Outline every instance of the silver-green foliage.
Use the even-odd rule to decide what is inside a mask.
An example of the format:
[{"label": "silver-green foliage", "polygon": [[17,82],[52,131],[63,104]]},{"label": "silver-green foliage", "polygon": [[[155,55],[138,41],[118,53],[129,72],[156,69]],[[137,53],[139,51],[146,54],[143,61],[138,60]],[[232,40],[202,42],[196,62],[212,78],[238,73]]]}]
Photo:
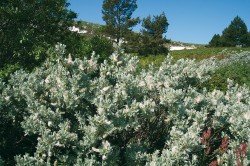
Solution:
[{"label": "silver-green foliage", "polygon": [[[90,59],[78,60],[72,60],[70,56],[66,59],[60,58],[54,62],[46,61],[43,66],[28,74],[23,71],[19,71],[12,75],[8,85],[4,85],[1,97],[2,105],[8,105],[8,112],[14,117],[22,111],[23,119],[21,126],[27,135],[37,135],[36,153],[16,156],[17,165],[94,165],[199,165],[203,162],[201,157],[206,147],[202,142],[202,133],[211,127],[215,131],[220,131],[222,136],[228,136],[230,141],[227,152],[221,153],[216,153],[215,159],[222,165],[226,165],[231,162],[235,165],[237,161],[235,151],[241,143],[250,141],[250,98],[249,89],[235,85],[229,80],[229,90],[225,93],[216,90],[210,93],[203,89],[197,89],[198,85],[209,79],[209,75],[216,67],[215,60],[206,60],[198,63],[193,60],[179,60],[173,64],[169,55],[158,70],[151,65],[147,71],[139,69],[137,57],[129,58],[125,55],[121,56],[115,53],[110,56],[110,62],[106,61],[98,66],[97,59],[94,55]],[[24,102],[22,108],[15,106],[17,102]],[[244,164],[249,164],[249,158],[244,158]]]}]

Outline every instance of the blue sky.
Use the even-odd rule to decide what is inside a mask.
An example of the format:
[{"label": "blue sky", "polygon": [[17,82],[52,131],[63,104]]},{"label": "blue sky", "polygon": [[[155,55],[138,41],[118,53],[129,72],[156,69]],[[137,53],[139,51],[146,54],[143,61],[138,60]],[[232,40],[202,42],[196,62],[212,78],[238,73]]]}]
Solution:
[{"label": "blue sky", "polygon": [[[168,32],[166,33],[166,37],[174,41],[178,41],[192,43],[207,44],[211,39],[213,35],[217,33],[220,34],[230,23],[237,15],[241,17],[248,27],[249,32],[250,30],[250,0],[137,0],[138,7],[132,16],[143,18],[149,15],[159,15],[164,11],[167,17],[169,23]],[[102,0],[67,0],[71,4],[69,8],[77,13],[79,20],[87,21],[95,23],[106,24],[102,19]],[[138,31],[140,30],[140,26],[136,26],[134,30]]]}]

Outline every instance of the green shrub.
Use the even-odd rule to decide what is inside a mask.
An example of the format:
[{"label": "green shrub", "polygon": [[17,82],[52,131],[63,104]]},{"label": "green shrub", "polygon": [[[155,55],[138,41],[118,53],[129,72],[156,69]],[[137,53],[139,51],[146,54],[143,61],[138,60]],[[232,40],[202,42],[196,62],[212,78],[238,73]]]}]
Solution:
[{"label": "green shrub", "polygon": [[242,55],[246,56],[246,58],[236,58],[235,60],[234,56],[228,60],[227,61],[229,62],[224,63],[223,61],[219,64],[219,68],[211,75],[211,79],[208,82],[207,81],[205,86],[211,91],[215,89],[226,91],[227,89],[227,79],[231,79],[232,80],[236,83],[240,85],[244,85],[244,84],[249,87],[250,87],[250,54],[249,52],[247,53],[243,53],[239,54],[238,53],[239,57]]},{"label": "green shrub", "polygon": [[94,37],[90,40],[90,42],[92,47],[92,51],[95,51],[96,54],[99,55],[99,62],[103,62],[103,61],[108,59],[110,55],[114,52],[113,43],[111,40],[103,36],[96,36]]},{"label": "green shrub", "polygon": [[4,66],[0,71],[0,78],[4,80],[5,81],[7,81],[9,78],[10,74],[14,73],[16,70],[20,69],[20,66],[18,64],[14,65],[10,65],[8,64]]},{"label": "green shrub", "polygon": [[109,58],[109,54],[110,56],[114,51],[113,45],[112,41],[104,36],[100,36],[96,35],[98,36],[88,37],[90,38],[84,37],[82,38],[80,44],[81,45],[77,47],[79,50],[76,55],[72,55],[76,58],[84,59],[86,57],[90,58],[90,54],[91,56],[94,51],[95,53],[95,54],[99,55],[99,57],[98,62],[100,63]]}]

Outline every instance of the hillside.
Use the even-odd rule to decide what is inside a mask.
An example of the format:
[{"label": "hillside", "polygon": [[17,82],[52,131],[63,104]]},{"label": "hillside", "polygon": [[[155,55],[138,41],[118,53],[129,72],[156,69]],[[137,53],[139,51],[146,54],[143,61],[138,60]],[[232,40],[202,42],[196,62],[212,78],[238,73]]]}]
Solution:
[{"label": "hillside", "polygon": [[[94,36],[100,34],[104,34],[103,32],[103,28],[104,26],[100,24],[94,23],[83,21],[75,21],[74,24],[75,28],[78,28],[75,30],[80,30],[77,32],[81,32],[79,33],[84,34],[88,36]],[[83,32],[85,33],[80,33]]]},{"label": "hillside", "polygon": [[[74,24],[75,31],[80,33],[86,36],[104,35],[108,35],[103,31],[104,25],[99,24],[85,21],[75,21]],[[186,43],[179,41],[174,41],[168,40],[171,42],[166,44],[166,45],[168,48],[172,48],[170,47],[177,48],[172,50],[175,50],[193,49],[195,48],[202,47],[206,46],[204,44],[190,43]],[[137,33],[136,31],[135,33]]]},{"label": "hillside", "polygon": [[[206,59],[211,57],[215,57],[219,59],[223,59],[226,56],[233,53],[239,53],[245,51],[250,51],[250,48],[242,48],[232,47],[228,48],[224,47],[210,48],[203,44],[186,43],[178,41],[173,41],[169,40],[169,43],[166,43],[166,47],[169,48],[171,54],[175,60],[177,60],[183,58],[193,59],[200,60]],[[82,21],[75,21],[74,25],[77,29],[79,33],[80,33],[84,36],[92,37],[96,35],[102,35],[106,36],[108,35],[103,32],[104,25]],[[143,65],[146,65],[152,62],[156,62],[156,64],[159,65],[157,62],[161,62],[165,56],[158,55],[160,56],[154,56],[142,57],[141,60],[143,59]]]}]

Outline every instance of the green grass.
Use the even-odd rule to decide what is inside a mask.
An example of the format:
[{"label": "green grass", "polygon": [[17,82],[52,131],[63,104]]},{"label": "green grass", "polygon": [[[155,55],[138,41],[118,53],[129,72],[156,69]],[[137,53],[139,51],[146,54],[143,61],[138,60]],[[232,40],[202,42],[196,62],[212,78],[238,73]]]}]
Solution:
[{"label": "green grass", "polygon": [[236,47],[227,48],[223,47],[219,48],[215,48],[199,47],[199,48],[191,50],[187,50],[171,51],[170,53],[174,58],[176,60],[183,58],[195,59],[199,61],[205,59],[209,58],[214,57],[218,59],[222,59],[226,57],[225,56],[229,55],[229,54],[237,52],[238,53],[244,51],[250,51],[250,48],[234,48]]},{"label": "green grass", "polygon": [[145,69],[149,66],[148,65],[153,63],[155,66],[159,67],[165,59],[166,57],[166,55],[161,55],[153,56],[155,55],[150,55],[148,56],[140,56],[139,59],[139,63],[140,67]]},{"label": "green grass", "polygon": [[[209,58],[214,57],[218,59],[222,59],[229,55],[233,53],[238,53],[244,51],[250,51],[250,48],[226,48],[225,47],[221,48],[211,48],[203,47],[199,47],[196,49],[190,50],[186,50],[170,51],[170,55],[173,57],[174,61],[176,61],[183,58],[186,59],[195,59],[198,61]],[[160,66],[166,57],[166,55],[159,55],[155,56],[153,55],[149,55],[147,56],[139,57],[140,63],[141,66],[146,68],[149,64],[153,63],[156,66]]]},{"label": "green grass", "polygon": [[218,69],[211,75],[211,79],[203,84],[209,91],[212,91],[214,89],[225,91],[227,90],[227,79],[233,80],[234,82],[240,85],[244,85],[244,84],[250,88],[250,67],[249,63],[236,62],[222,67]]}]

